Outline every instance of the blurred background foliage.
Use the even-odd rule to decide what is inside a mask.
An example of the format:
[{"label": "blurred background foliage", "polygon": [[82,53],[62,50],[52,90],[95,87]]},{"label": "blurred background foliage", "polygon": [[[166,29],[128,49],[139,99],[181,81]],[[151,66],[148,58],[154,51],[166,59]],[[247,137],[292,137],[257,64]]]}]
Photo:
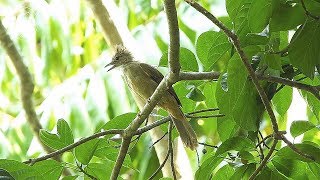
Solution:
[{"label": "blurred background foliage", "polygon": [[[62,118],[66,120],[71,128],[75,139],[88,136],[100,129],[102,125],[119,115],[129,112],[137,112],[138,108],[135,104],[128,89],[124,84],[119,73],[107,73],[103,67],[110,61],[109,47],[106,43],[89,7],[85,1],[61,0],[0,0],[0,15],[7,30],[17,46],[34,78],[35,85],[34,100],[39,119],[44,128],[50,131],[55,129],[58,119]],[[19,90],[20,84],[14,68],[3,49],[0,49],[0,158],[12,159],[22,161],[32,157],[36,157],[43,152],[25,120],[24,114],[21,103]],[[168,44],[168,37],[166,19],[163,9],[162,0],[117,0],[116,2],[120,9],[131,33],[142,46],[136,48],[145,48],[145,59],[141,60],[153,65],[166,66],[166,56]],[[204,32],[211,30],[218,30],[208,20],[189,8],[187,4],[177,0],[177,7],[181,32],[182,69],[186,71],[211,70],[219,71],[224,70],[230,53],[221,52],[216,64],[212,67],[206,64],[206,59],[202,60],[197,48],[197,38]],[[186,113],[201,109],[217,107],[216,92],[217,82],[207,81],[184,81],[176,83],[174,87],[182,103],[184,112]],[[127,173],[134,178],[141,179],[148,178],[159,165],[154,150],[150,148],[151,140],[145,133],[130,153],[134,168],[139,169],[140,173]],[[214,145],[219,144],[225,137],[219,137],[216,117],[207,119],[191,119],[191,123],[199,137],[199,141]],[[217,0],[200,0],[199,2],[207,9],[214,9],[213,13],[222,19],[227,25],[231,26],[230,20],[226,16],[225,2]],[[306,133],[304,139],[320,143],[319,132],[316,128]],[[280,129],[286,129],[287,125],[286,109],[281,112],[281,108],[277,115],[279,122]],[[260,128],[265,136],[272,132],[270,121],[264,121]],[[314,109],[308,109],[309,120],[317,125],[318,119],[312,111]],[[72,153],[67,153],[62,157],[70,163],[69,167],[74,167]],[[194,168],[197,168],[197,158],[195,154],[188,151]],[[292,88],[285,88],[283,96],[292,95]],[[283,98],[280,93],[274,101],[282,102]],[[218,123],[230,123],[231,128],[233,122],[223,120]],[[284,106],[289,108],[291,101],[290,97],[288,101]],[[219,129],[233,133],[233,129]],[[161,71],[166,72],[166,67],[159,67]],[[207,147],[204,152],[210,153],[211,149]],[[206,153],[199,153],[201,158]],[[193,56],[197,50],[198,57]],[[159,113],[165,116],[165,111]],[[100,160],[93,158],[93,162]],[[269,119],[265,113],[264,118]],[[285,33],[281,35],[288,37]]]},{"label": "blurred background foliage", "polygon": [[[103,67],[110,59],[109,48],[104,39],[90,9],[85,1],[57,0],[1,0],[0,5],[0,16],[7,31],[17,46],[34,79],[35,85],[34,99],[36,110],[43,128],[53,132],[59,118],[64,118],[69,124],[76,139],[91,135],[103,124],[118,115],[128,112],[137,112],[137,108],[127,88],[118,73],[107,73]],[[26,121],[20,98],[20,86],[18,77],[14,68],[5,51],[0,48],[0,132],[0,158],[12,159],[20,161],[43,154],[41,149]],[[143,43],[150,51],[144,61],[154,65],[158,64],[162,53],[166,51],[168,44],[168,37],[166,21],[161,0],[146,1],[142,0],[118,0],[117,2],[132,34],[137,41]],[[190,12],[185,3],[178,2],[178,12],[184,14],[179,21],[182,31],[182,47],[186,47],[195,53],[194,44],[197,36],[210,28],[210,24],[200,23],[189,17],[194,17],[194,12]],[[206,102],[201,99],[192,100],[186,97],[192,87],[201,87],[205,96],[214,95],[210,90],[214,89],[215,84],[196,82],[180,82],[174,86],[183,104],[184,112],[189,112],[206,107],[217,107],[214,97]],[[150,176],[153,171],[158,167],[158,162],[152,148],[149,148],[151,142],[148,136],[144,135],[132,152],[133,164],[146,174],[140,173],[140,177]],[[215,129],[216,123],[214,119],[192,121],[200,134],[212,137],[209,142],[214,144],[218,142]],[[209,1],[203,0],[202,3],[208,8],[218,5],[223,8],[222,2]],[[64,157],[72,162],[72,155],[67,153]],[[147,157],[145,151],[152,151]],[[197,60],[195,66],[198,70]],[[221,13],[227,13],[223,9]],[[208,22],[204,17],[203,21]]]}]

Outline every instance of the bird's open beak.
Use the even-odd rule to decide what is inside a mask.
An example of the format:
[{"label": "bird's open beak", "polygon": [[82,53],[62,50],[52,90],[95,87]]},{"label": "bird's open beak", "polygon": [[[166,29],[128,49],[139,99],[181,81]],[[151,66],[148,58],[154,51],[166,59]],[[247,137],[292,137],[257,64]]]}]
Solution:
[{"label": "bird's open beak", "polygon": [[116,67],[117,66],[113,63],[115,62],[111,62],[105,66],[105,68],[109,66],[110,66],[112,67],[108,69],[107,72],[108,72]]}]

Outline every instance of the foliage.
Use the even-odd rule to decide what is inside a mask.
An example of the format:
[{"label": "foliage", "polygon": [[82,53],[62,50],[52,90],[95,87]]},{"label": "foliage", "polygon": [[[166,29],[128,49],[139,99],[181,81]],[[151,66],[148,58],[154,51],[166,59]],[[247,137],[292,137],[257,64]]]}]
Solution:
[{"label": "foliage", "polygon": [[[3,18],[9,34],[15,42],[34,77],[36,86],[34,100],[41,123],[45,129],[40,132],[41,141],[53,149],[58,150],[102,130],[125,129],[136,115],[137,109],[126,86],[124,86],[119,76],[112,76],[102,68],[106,63],[107,46],[100,31],[85,1],[69,1],[51,0],[39,6],[33,1],[23,3],[16,1],[0,3],[9,12],[15,12],[16,16],[6,14]],[[178,12],[181,35],[180,61],[182,71],[205,72],[216,71],[222,74],[217,81],[181,81],[175,84],[174,88],[180,99],[185,113],[208,108],[219,108],[219,113],[226,116],[218,118],[192,118],[190,122],[197,133],[208,144],[220,145],[217,149],[200,146],[198,150],[204,150],[200,157],[200,166],[194,169],[195,179],[248,179],[260,164],[262,159],[269,151],[268,147],[272,144],[271,138],[256,146],[261,140],[263,136],[272,135],[270,119],[266,114],[261,99],[245,67],[228,37],[220,30],[195,26],[193,19],[201,15],[184,2],[178,2]],[[238,35],[242,47],[256,73],[296,81],[315,87],[320,87],[320,21],[320,0],[291,1],[263,0],[226,0],[226,8],[228,15],[219,19]],[[16,73],[4,50],[0,48],[0,98],[1,136],[0,149],[0,177],[19,179],[33,178],[44,179],[59,179],[65,166],[75,174],[63,179],[76,179],[79,175],[88,178],[108,179],[114,166],[119,149],[118,137],[109,135],[89,141],[65,153],[62,162],[47,160],[36,162],[32,167],[23,163],[26,159],[39,157],[42,152],[37,144],[29,127],[25,122],[19,95],[19,85]],[[287,125],[291,135],[298,140],[296,148],[315,159],[311,160],[296,153],[290,147],[278,145],[276,151],[256,179],[290,179],[320,179],[320,140],[319,136],[320,112],[320,101],[312,94],[304,90],[299,90],[301,96],[308,103],[308,120],[297,119]],[[162,13],[163,8],[162,1],[125,0],[118,3],[124,14],[129,28],[136,39],[142,44],[154,44],[145,48],[153,50],[146,56],[148,62],[164,67],[168,65],[168,40],[167,27],[163,26],[165,19]],[[159,166],[154,150],[149,148],[151,143],[149,135],[143,134],[136,144],[132,143],[130,152],[125,158],[122,170],[123,177],[135,179],[147,179]],[[286,120],[293,97],[293,89],[289,86],[283,86],[279,83],[259,80],[273,106],[277,119]],[[216,3],[204,1],[199,2],[206,8],[215,7]],[[197,160],[191,160],[191,164],[197,164]],[[20,9],[16,12],[15,5],[19,5]],[[203,112],[204,117],[212,112]],[[150,40],[144,43],[146,35]],[[155,52],[162,52],[162,57]],[[10,18],[16,18],[10,23]]]}]

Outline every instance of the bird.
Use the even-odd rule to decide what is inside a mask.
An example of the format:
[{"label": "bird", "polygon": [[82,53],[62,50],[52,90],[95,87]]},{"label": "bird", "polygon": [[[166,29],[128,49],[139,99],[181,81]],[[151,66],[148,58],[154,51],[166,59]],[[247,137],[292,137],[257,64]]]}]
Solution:
[{"label": "bird", "polygon": [[[164,77],[161,72],[149,64],[143,63],[136,61],[131,53],[127,48],[122,45],[117,45],[115,49],[115,53],[112,58],[111,62],[104,67],[109,67],[108,72],[115,68],[120,69],[125,81],[129,88],[137,104],[143,107],[147,102]],[[184,145],[192,150],[196,149],[198,145],[197,137],[195,132],[187,120],[184,114],[181,109],[181,103],[177,95],[171,86],[167,91],[165,91],[157,106],[165,110],[169,113],[172,120],[177,130]]]}]

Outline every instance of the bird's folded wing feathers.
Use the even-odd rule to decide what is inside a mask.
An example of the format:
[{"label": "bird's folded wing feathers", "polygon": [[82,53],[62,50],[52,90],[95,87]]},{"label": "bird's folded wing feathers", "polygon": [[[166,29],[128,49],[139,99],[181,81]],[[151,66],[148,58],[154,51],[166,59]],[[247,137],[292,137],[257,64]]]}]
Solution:
[{"label": "bird's folded wing feathers", "polygon": [[[161,73],[160,71],[159,71],[155,68],[148,64],[142,63],[140,63],[141,68],[147,75],[151,77],[151,79],[157,83],[157,84],[161,84],[160,83],[164,77]],[[176,100],[179,105],[179,106],[183,106],[182,105],[177,95],[172,87],[171,86],[168,90],[168,91]]]}]

